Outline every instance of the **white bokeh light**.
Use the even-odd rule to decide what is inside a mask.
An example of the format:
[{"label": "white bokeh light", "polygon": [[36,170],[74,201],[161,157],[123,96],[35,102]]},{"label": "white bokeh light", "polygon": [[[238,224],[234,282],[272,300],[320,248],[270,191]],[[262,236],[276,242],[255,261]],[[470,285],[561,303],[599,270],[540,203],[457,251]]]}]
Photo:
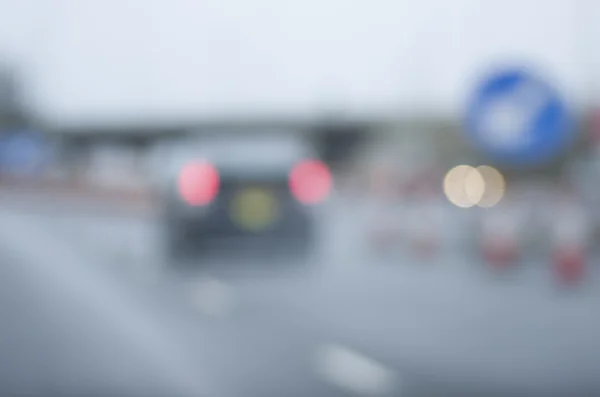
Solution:
[{"label": "white bokeh light", "polygon": [[473,167],[466,165],[460,165],[451,169],[446,175],[444,179],[444,192],[448,200],[453,204],[462,208],[469,208],[477,205],[483,197],[485,190],[485,182],[478,170]]}]

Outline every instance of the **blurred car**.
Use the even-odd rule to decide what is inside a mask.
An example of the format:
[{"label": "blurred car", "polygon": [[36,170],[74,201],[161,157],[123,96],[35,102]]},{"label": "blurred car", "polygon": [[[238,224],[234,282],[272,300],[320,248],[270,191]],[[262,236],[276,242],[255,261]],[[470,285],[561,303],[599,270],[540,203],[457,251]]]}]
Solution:
[{"label": "blurred car", "polygon": [[285,248],[287,252],[303,255],[311,254],[316,238],[316,221],[313,206],[326,200],[331,188],[331,175],[327,166],[319,159],[313,147],[302,139],[285,132],[275,134],[221,135],[183,140],[174,144],[168,154],[169,158],[165,183],[161,190],[163,236],[167,258],[172,260],[186,256],[194,251],[200,253],[211,248],[217,242],[226,242],[226,249],[235,249],[240,240],[265,242],[267,252],[271,248]]}]

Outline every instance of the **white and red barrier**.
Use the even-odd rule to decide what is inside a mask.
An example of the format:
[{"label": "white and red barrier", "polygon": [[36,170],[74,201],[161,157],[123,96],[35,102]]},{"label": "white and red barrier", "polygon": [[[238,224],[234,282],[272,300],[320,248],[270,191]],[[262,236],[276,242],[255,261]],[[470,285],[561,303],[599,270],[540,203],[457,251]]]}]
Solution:
[{"label": "white and red barrier", "polygon": [[374,203],[370,209],[369,218],[368,241],[372,250],[379,253],[391,251],[400,247],[404,236],[404,222],[402,211],[402,203],[386,200],[379,200]]},{"label": "white and red barrier", "polygon": [[370,173],[368,183],[368,220],[367,240],[371,250],[378,253],[387,252],[398,247],[402,238],[402,223],[398,216],[398,210],[401,203],[397,194],[394,188],[391,170],[382,167],[375,169]]},{"label": "white and red barrier", "polygon": [[406,230],[406,234],[408,237],[409,249],[414,256],[423,259],[430,259],[436,256],[441,248],[442,240],[443,213],[444,203],[441,196],[430,190],[422,190],[416,193],[415,205],[409,211],[410,221]]},{"label": "white and red barrier", "polygon": [[443,213],[446,203],[439,189],[438,183],[440,178],[434,178],[422,172],[402,170],[380,169],[376,173],[372,174],[370,195],[373,211],[370,215],[371,225],[369,232],[369,240],[371,247],[379,251],[403,248],[416,258],[421,259],[430,259],[437,255],[441,248],[442,242]]},{"label": "white and red barrier", "polygon": [[578,247],[562,247],[555,250],[554,255],[555,267],[558,280],[561,284],[570,285],[579,284],[583,279],[586,273],[587,257],[586,253]]},{"label": "white and red barrier", "polygon": [[400,244],[401,238],[401,232],[395,227],[377,225],[371,228],[369,242],[372,250],[380,253],[383,252],[388,252],[392,250]]},{"label": "white and red barrier", "polygon": [[111,186],[95,183],[85,178],[76,178],[48,176],[32,177],[20,177],[12,175],[0,174],[0,192],[22,194],[29,196],[43,197],[96,205],[108,205],[120,207],[134,211],[145,211],[153,210],[156,204],[156,198],[149,187],[135,186]]},{"label": "white and red barrier", "polygon": [[580,283],[585,278],[587,263],[588,251],[588,247],[591,235],[591,223],[583,208],[575,202],[563,201],[556,207],[551,219],[552,223],[552,258],[553,266],[558,282],[562,284],[571,285]]},{"label": "white and red barrier", "polygon": [[483,258],[488,264],[497,269],[504,269],[515,265],[520,255],[520,244],[522,228],[522,214],[514,208],[507,206],[503,206],[487,210],[483,213],[482,220],[480,247]]},{"label": "white and red barrier", "polygon": [[440,237],[436,228],[431,225],[424,224],[416,233],[411,236],[410,245],[411,252],[416,256],[422,259],[430,259],[436,255],[440,248]]}]

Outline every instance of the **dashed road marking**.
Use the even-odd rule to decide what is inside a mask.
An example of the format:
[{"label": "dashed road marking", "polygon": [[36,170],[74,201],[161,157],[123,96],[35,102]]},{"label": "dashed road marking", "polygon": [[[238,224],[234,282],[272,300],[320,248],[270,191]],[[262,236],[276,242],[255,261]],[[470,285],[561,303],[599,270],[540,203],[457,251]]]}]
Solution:
[{"label": "dashed road marking", "polygon": [[315,356],[315,362],[316,370],[321,379],[342,389],[362,395],[387,395],[393,392],[398,393],[398,379],[395,373],[380,363],[357,352],[352,349],[337,345],[325,345],[318,349]]}]

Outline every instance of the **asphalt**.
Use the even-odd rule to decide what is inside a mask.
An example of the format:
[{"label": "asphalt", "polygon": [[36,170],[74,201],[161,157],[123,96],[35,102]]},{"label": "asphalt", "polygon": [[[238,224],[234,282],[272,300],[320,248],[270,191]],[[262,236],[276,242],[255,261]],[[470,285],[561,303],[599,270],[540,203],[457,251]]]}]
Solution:
[{"label": "asphalt", "polygon": [[350,202],[335,201],[320,214],[321,246],[308,262],[281,256],[254,257],[252,251],[235,256],[189,257],[184,266],[160,261],[158,226],[151,216],[130,216],[108,209],[101,211],[76,204],[62,205],[42,197],[0,196],[0,314],[4,320],[0,333],[0,394],[31,395],[213,396],[217,397],[386,395],[391,396],[597,395],[600,388],[599,298],[600,278],[594,268],[582,287],[566,291],[557,286],[546,255],[533,255],[513,271],[500,275],[490,273],[465,239],[456,238],[457,225],[468,225],[463,212],[449,215],[442,235],[455,237],[433,258],[418,258],[400,244],[387,253],[374,252],[369,245],[368,232],[375,214]]}]

